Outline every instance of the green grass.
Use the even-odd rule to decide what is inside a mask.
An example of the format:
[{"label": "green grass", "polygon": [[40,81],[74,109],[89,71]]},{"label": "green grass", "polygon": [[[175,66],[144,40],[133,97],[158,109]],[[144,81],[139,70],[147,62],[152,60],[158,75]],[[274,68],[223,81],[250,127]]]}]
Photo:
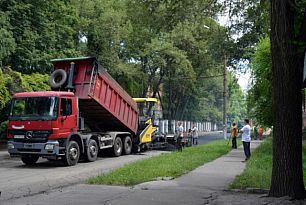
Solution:
[{"label": "green grass", "polygon": [[[246,168],[242,174],[236,177],[234,181],[229,188],[234,189],[259,188],[264,189],[269,189],[270,187],[272,171],[272,140],[273,139],[269,138],[262,143],[252,154],[251,159],[246,163]],[[303,149],[303,163],[304,181],[305,185],[306,180],[305,176],[306,172],[306,147],[304,144]]]},{"label": "green grass", "polygon": [[230,145],[226,145],[227,141],[224,140],[220,141],[215,141],[208,144],[195,146],[183,149],[183,152],[164,153],[158,156],[143,160],[132,163],[124,166],[118,169],[104,175],[89,179],[87,182],[90,184],[98,184],[121,185],[133,185],[145,182],[154,180],[159,177],[171,177],[175,178],[192,170],[225,154],[231,150]]}]

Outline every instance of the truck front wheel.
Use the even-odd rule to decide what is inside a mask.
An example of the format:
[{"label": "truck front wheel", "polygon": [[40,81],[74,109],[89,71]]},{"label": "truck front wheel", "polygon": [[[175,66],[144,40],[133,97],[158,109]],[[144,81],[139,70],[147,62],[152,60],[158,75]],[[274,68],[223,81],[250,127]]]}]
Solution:
[{"label": "truck front wheel", "polygon": [[68,166],[72,166],[76,165],[79,159],[80,155],[80,150],[77,142],[73,141],[69,141],[69,143],[67,147],[66,148],[66,153],[63,159],[64,164]]},{"label": "truck front wheel", "polygon": [[126,136],[125,138],[124,136],[123,144],[124,154],[129,155],[131,153],[132,149],[132,141],[130,136]]},{"label": "truck front wheel", "polygon": [[85,155],[85,159],[90,162],[92,162],[96,160],[98,155],[98,149],[99,149],[96,141],[92,139],[90,139],[88,143],[88,145]]},{"label": "truck front wheel", "polygon": [[115,140],[113,148],[113,155],[117,157],[121,155],[122,151],[122,141],[120,137],[116,137]]},{"label": "truck front wheel", "polygon": [[27,165],[33,165],[38,161],[39,157],[40,156],[34,155],[22,155],[21,158],[22,162]]}]

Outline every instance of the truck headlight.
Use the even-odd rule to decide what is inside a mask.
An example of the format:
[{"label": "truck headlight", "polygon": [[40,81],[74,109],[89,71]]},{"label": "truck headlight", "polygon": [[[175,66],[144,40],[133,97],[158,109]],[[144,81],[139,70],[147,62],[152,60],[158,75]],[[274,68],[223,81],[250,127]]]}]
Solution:
[{"label": "truck headlight", "polygon": [[54,144],[46,144],[45,146],[45,150],[53,150],[54,148]]},{"label": "truck headlight", "polygon": [[8,142],[7,147],[8,145],[8,149],[14,149],[14,144],[10,142]]}]

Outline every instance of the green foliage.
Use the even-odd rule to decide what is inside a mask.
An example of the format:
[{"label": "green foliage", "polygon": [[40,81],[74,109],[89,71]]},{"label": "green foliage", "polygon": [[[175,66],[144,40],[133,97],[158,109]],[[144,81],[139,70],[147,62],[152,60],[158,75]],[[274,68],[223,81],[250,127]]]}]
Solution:
[{"label": "green foliage", "polygon": [[270,46],[270,42],[269,37],[261,38],[260,40],[253,58],[252,68],[253,76],[253,85],[248,94],[248,109],[251,116],[254,119],[263,126],[272,126],[273,121],[272,120],[272,64]]},{"label": "green foliage", "polygon": [[112,74],[116,81],[120,82],[120,84],[130,95],[134,97],[138,97],[141,96],[142,85],[143,86],[142,82],[146,80],[147,77],[138,67],[131,63],[119,63],[117,66],[117,70],[115,74]]},{"label": "green foliage", "polygon": [[2,121],[4,122],[0,123],[0,141],[2,139],[6,139],[6,134],[8,123],[8,121]]},{"label": "green foliage", "polygon": [[270,2],[267,0],[251,0],[237,1],[225,0],[224,2],[228,9],[230,19],[229,22],[229,27],[231,34],[239,36],[233,49],[231,55],[234,63],[242,59],[252,59],[252,56],[255,51],[254,47],[262,36],[269,34],[270,26],[269,12],[270,10]]},{"label": "green foliage", "polygon": [[1,123],[0,126],[0,132],[5,132],[7,128],[8,121],[5,121]]},{"label": "green foliage", "polygon": [[44,74],[34,73],[29,75],[18,73],[20,72],[13,71],[10,67],[6,67],[2,69],[0,69],[0,116],[1,120],[5,119],[5,114],[7,111],[7,106],[8,102],[11,98],[11,96],[18,92],[33,91],[42,91],[49,90],[50,88],[48,84],[48,75]]},{"label": "green foliage", "polygon": [[[203,87],[202,88],[198,87],[198,89],[199,90],[195,91],[200,93],[200,97],[198,106],[195,105],[195,107],[199,107],[199,109],[195,109],[195,112],[200,112],[198,113],[201,117],[202,118],[197,120],[200,120],[217,122],[221,122],[222,116],[223,116],[222,112],[223,100],[223,93],[222,91],[223,87],[222,78],[218,79],[219,78],[210,78],[212,79],[207,78],[209,79],[205,79],[205,84],[204,81],[202,85]],[[215,74],[211,73],[213,74],[208,74],[212,76]]]},{"label": "green foliage", "polygon": [[22,77],[24,81],[24,89],[27,91],[45,91],[50,90],[50,87],[48,82],[49,78],[49,75],[45,74],[34,73],[30,75],[23,74]]},{"label": "green foliage", "polygon": [[[120,53],[123,49],[124,37],[129,30],[125,24],[125,14],[124,5],[121,0],[119,3],[118,1],[106,0],[94,0],[95,4],[94,7],[89,9],[94,9],[93,13],[87,12],[86,17],[90,18],[87,30],[88,46],[88,54],[91,55],[97,56],[101,63],[108,69],[110,73],[115,74],[117,73],[112,69],[118,69],[117,65],[120,63]],[[95,5],[100,5],[96,7]]]},{"label": "green foliage", "polygon": [[6,79],[4,74],[2,70],[0,68],[0,110],[1,110],[5,107],[6,103],[10,100],[10,94],[6,86]]},{"label": "green foliage", "polygon": [[126,90],[134,97],[138,97],[142,95],[143,83],[141,82],[146,81],[147,76],[143,73],[137,64],[132,63],[136,61],[128,57],[130,55],[126,50],[128,38],[130,31],[130,25],[126,15],[126,1],[100,0],[91,1],[91,0],[77,2],[77,7],[79,10],[80,16],[84,24],[82,31],[88,42],[85,52],[88,55],[97,57],[104,67],[121,85]]},{"label": "green foliage", "polygon": [[79,21],[74,8],[69,0],[65,1],[55,0],[51,1],[37,0],[3,0],[0,4],[1,11],[3,11],[8,17],[12,34],[16,44],[16,49],[10,53],[10,57],[7,64],[12,66],[14,70],[29,73],[40,71],[50,71],[51,65],[49,62],[51,58],[62,57],[72,57],[80,54],[76,50],[78,42],[78,31],[73,27],[76,27]]},{"label": "green foliage", "polygon": [[[169,97],[163,98],[166,100],[165,105],[171,108],[169,113],[173,115],[167,118],[177,119],[200,120],[210,120],[214,122],[220,122],[222,118],[222,110],[223,102],[222,98],[223,80],[220,74],[222,72],[223,58],[220,58],[223,54],[225,46],[221,47],[226,41],[226,34],[222,28],[217,23],[206,18],[194,23],[179,23],[171,33],[171,39],[178,48],[185,51],[186,55],[186,59],[190,62],[191,66],[187,73],[182,75],[172,74],[164,77],[169,81],[169,85],[165,81],[165,87],[169,86],[170,89],[166,95],[169,93]],[[209,29],[202,26],[204,25],[209,25]],[[180,86],[184,89],[179,89]]]},{"label": "green foliage", "polygon": [[229,99],[228,110],[228,117],[230,121],[231,122],[235,121],[236,122],[241,122],[246,116],[247,111],[247,107],[246,98],[241,88],[237,82],[238,80],[231,71],[228,76],[229,85],[228,88]]},{"label": "green foliage", "polygon": [[[193,83],[195,79],[195,73],[192,67],[191,63],[188,59],[186,52],[174,46],[169,36],[165,35],[164,38],[156,39],[152,39],[151,43],[147,43],[143,54],[146,59],[146,71],[150,75],[148,85],[152,90],[153,94],[159,91],[160,86],[162,81],[164,84],[164,96],[163,101],[164,105],[164,110],[166,115],[170,112],[170,116],[165,116],[174,119],[178,119],[183,117],[178,115],[177,109],[182,110],[184,109],[184,97],[188,97],[187,92],[193,87]],[[185,78],[189,79],[184,81],[184,84],[180,83]],[[169,102],[169,97],[171,100],[171,105]],[[181,96],[176,94],[181,93]]]},{"label": "green foliage", "polygon": [[145,182],[154,180],[159,177],[172,177],[176,178],[192,170],[225,154],[231,150],[230,147],[225,145],[225,141],[215,141],[208,144],[202,145],[197,146],[184,149],[183,152],[177,152],[162,154],[159,156],[153,157],[149,159],[139,161],[129,164],[110,173],[87,180],[89,184],[100,184],[123,185],[133,185]]},{"label": "green foliage", "polygon": [[0,11],[0,52],[0,66],[2,66],[3,62],[15,49],[15,41],[13,37],[13,33],[11,31],[10,26],[7,15],[4,12]]}]

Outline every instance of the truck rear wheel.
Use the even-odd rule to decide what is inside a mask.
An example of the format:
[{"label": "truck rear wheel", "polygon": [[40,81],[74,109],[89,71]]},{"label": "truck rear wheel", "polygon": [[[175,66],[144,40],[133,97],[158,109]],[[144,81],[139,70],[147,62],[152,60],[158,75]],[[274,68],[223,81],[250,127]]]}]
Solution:
[{"label": "truck rear wheel", "polygon": [[129,155],[131,153],[132,149],[132,141],[130,136],[126,136],[125,138],[124,136],[123,145],[123,150],[124,154]]},{"label": "truck rear wheel", "polygon": [[122,141],[120,137],[116,137],[115,140],[113,148],[113,155],[117,157],[121,155],[122,153]]},{"label": "truck rear wheel", "polygon": [[134,153],[139,153],[141,150],[140,146],[138,145],[134,145],[132,148]]},{"label": "truck rear wheel", "polygon": [[39,157],[40,156],[34,155],[22,155],[21,158],[22,162],[27,165],[33,165],[38,161]]},{"label": "truck rear wheel", "polygon": [[63,159],[64,164],[68,166],[72,166],[76,165],[79,159],[80,155],[80,150],[77,142],[71,140],[66,148],[66,153]]},{"label": "truck rear wheel", "polygon": [[85,157],[86,161],[92,162],[96,160],[98,155],[98,149],[99,149],[96,141],[92,139],[90,139],[88,143],[88,146],[85,153]]}]

